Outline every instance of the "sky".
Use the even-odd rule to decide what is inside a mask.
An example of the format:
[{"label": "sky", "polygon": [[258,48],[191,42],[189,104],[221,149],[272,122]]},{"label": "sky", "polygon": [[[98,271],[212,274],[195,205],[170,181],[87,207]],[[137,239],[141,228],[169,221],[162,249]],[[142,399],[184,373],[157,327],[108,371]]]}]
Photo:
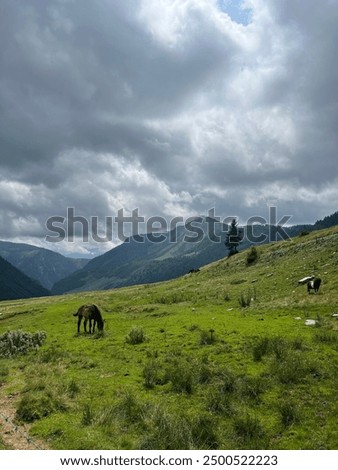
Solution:
[{"label": "sky", "polygon": [[104,234],[106,217],[115,217],[121,208],[127,215],[136,209],[145,220],[154,217],[173,218],[207,214],[211,209],[221,218],[236,216],[243,225],[252,216],[268,217],[269,206],[275,206],[280,217],[290,215],[290,224],[311,223],[338,210],[338,65],[336,49],[338,42],[338,0],[108,0],[0,0],[0,239],[35,244],[71,256],[92,256],[106,251],[118,243],[114,236],[106,244],[80,238],[54,243],[45,240],[51,234],[45,224],[54,217],[63,217],[67,223],[67,208],[73,208],[73,213],[88,220],[96,217]]}]

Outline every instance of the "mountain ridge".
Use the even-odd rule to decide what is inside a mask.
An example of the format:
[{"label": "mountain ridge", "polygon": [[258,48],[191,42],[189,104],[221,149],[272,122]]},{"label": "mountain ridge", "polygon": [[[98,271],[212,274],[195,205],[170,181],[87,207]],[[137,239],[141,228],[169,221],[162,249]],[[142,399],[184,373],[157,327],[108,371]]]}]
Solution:
[{"label": "mountain ridge", "polygon": [[33,297],[41,297],[50,295],[50,292],[42,286],[36,281],[32,279],[23,273],[6,260],[0,256],[0,300],[8,300],[21,299]]},{"label": "mountain ridge", "polygon": [[40,284],[47,289],[50,290],[57,281],[84,267],[88,260],[81,259],[68,258],[51,250],[24,243],[15,243],[7,241],[0,241],[0,255],[15,267],[32,279],[36,280]]}]

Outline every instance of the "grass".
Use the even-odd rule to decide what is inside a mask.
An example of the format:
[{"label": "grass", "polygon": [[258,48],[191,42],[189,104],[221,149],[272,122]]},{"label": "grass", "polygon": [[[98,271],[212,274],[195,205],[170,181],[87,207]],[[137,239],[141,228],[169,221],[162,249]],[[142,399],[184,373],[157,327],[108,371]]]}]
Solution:
[{"label": "grass", "polygon": [[[248,448],[295,449],[338,449],[336,392],[337,388],[338,320],[330,315],[337,310],[338,294],[337,255],[338,228],[334,228],[287,241],[259,247],[259,257],[247,266],[247,251],[201,268],[198,277],[184,276],[172,281],[99,292],[89,292],[46,298],[1,302],[0,336],[9,331],[46,332],[45,342],[38,348],[11,358],[0,358],[0,383],[6,383],[6,389],[17,398],[17,418],[32,423],[31,433],[47,441],[51,449],[244,449]],[[103,335],[78,334],[72,312],[86,302],[99,304],[106,323]],[[298,279],[313,273],[323,279],[320,293],[307,295],[306,286],[298,286]],[[250,296],[250,302],[244,309],[237,303],[242,294]],[[316,326],[305,326],[305,319],[317,320]]]}]

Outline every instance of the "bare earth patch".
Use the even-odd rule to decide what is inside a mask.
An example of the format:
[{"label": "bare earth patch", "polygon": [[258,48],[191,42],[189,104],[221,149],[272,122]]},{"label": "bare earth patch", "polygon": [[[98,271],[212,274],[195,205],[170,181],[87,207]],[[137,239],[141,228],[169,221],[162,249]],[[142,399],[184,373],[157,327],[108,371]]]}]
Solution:
[{"label": "bare earth patch", "polygon": [[18,395],[8,394],[6,390],[6,385],[2,385],[0,388],[0,436],[3,443],[8,450],[47,450],[48,448],[45,442],[35,438],[34,439],[29,436],[30,424],[22,424],[18,425],[15,420],[16,408],[16,404],[18,397]]}]

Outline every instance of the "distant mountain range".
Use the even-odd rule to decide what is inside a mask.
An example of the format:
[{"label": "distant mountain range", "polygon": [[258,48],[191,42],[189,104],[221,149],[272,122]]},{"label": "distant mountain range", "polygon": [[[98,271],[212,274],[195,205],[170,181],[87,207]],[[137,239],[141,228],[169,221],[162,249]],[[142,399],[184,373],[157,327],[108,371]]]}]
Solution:
[{"label": "distant mountain range", "polygon": [[51,293],[43,287],[37,282],[27,276],[0,256],[0,300],[9,300],[25,298],[46,296]]},{"label": "distant mountain range", "polygon": [[50,290],[55,283],[65,277],[77,270],[83,268],[88,261],[87,259],[77,259],[69,258],[50,250],[34,246],[28,244],[0,241],[0,256],[6,260],[29,277],[39,282],[44,287]]},{"label": "distant mountain range", "polygon": [[[187,273],[192,269],[197,269],[202,266],[227,256],[227,250],[224,244],[228,227],[210,218],[198,218],[188,226],[178,226],[176,232],[148,234],[141,243],[140,236],[129,237],[125,242],[102,255],[90,260],[68,258],[52,251],[26,244],[6,242],[0,242],[1,277],[2,281],[0,293],[0,299],[7,299],[45,295],[52,294],[92,290],[101,290],[143,283],[157,282],[171,279]],[[257,225],[243,228],[248,232],[253,229],[254,239],[244,239],[240,247],[241,251],[259,240],[261,244],[285,236],[292,237],[320,229],[338,225],[338,212],[312,224],[292,226],[280,230],[280,237],[276,236],[277,227],[266,225]],[[212,232],[217,241],[211,240],[209,227],[213,227]],[[155,241],[161,236],[161,242]]]},{"label": "distant mountain range", "polygon": [[[168,232],[161,234],[163,241],[154,243],[155,236],[160,234],[148,235],[141,244],[138,237],[131,237],[122,244],[104,254],[89,261],[84,268],[57,282],[52,289],[52,294],[91,290],[100,290],[136,284],[157,282],[171,279],[187,273],[191,269],[196,269],[204,265],[227,256],[227,251],[224,245],[226,234],[228,227],[213,220],[213,232],[218,240],[217,244],[207,236],[212,219],[203,218],[203,222],[196,218],[196,224],[192,224],[200,230],[200,239],[193,242],[186,241],[198,235],[193,233],[184,226],[177,227],[176,242],[172,244],[173,232]],[[338,224],[338,211],[336,213],[312,225],[301,225],[285,228],[284,236],[291,237]],[[245,229],[249,231],[253,230],[255,241],[261,239],[260,243],[266,243],[284,237],[281,229],[279,238],[276,234],[276,227],[267,225],[256,225]],[[253,237],[252,240],[244,239],[239,249],[244,249],[252,245]]]}]

